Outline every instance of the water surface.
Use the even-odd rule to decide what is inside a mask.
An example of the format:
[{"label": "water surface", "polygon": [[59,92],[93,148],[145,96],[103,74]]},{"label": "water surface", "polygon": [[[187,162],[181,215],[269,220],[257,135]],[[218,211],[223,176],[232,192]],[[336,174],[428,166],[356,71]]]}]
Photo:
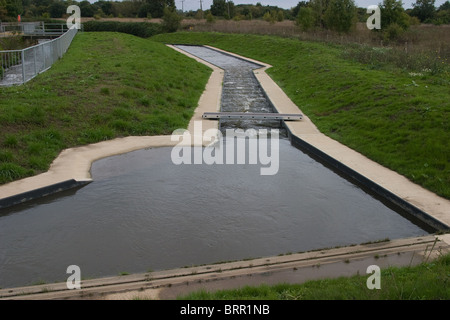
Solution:
[{"label": "water surface", "polygon": [[0,288],[32,284],[41,281],[66,281],[66,268],[73,264],[80,266],[83,278],[113,276],[123,272],[142,272],[271,255],[367,242],[387,238],[393,239],[423,235],[428,233],[365,192],[290,145],[289,141],[283,138],[280,142],[280,165],[278,173],[272,176],[260,176],[260,165],[174,165],[171,161],[171,148],[153,148],[104,159],[94,163],[92,169],[94,182],[78,190],[66,192],[61,197],[49,197],[36,202],[0,212]]}]

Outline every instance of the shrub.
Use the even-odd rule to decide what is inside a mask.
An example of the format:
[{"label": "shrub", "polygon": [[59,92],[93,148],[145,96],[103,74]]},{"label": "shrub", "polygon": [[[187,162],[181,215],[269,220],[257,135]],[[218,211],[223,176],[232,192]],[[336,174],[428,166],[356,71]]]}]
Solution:
[{"label": "shrub", "polygon": [[206,21],[209,23],[214,23],[215,21],[215,19],[213,15],[209,12],[206,17]]},{"label": "shrub", "polygon": [[356,7],[353,0],[331,0],[329,3],[324,15],[324,20],[327,28],[340,32],[348,33],[356,24]]},{"label": "shrub", "polygon": [[134,35],[139,37],[146,38],[153,36],[157,34],[162,33],[162,29],[161,25],[156,23],[142,22],[127,22],[105,21],[89,21],[84,24],[84,31],[99,32],[105,31],[112,32],[118,32],[130,34]]},{"label": "shrub", "polygon": [[306,31],[313,27],[314,23],[314,21],[313,10],[309,7],[303,7],[299,10],[296,21],[296,25],[300,27],[303,31]]},{"label": "shrub", "polygon": [[175,12],[177,11],[166,8],[164,10],[164,14],[162,20],[162,27],[165,32],[176,32],[179,28],[181,24],[182,17]]},{"label": "shrub", "polygon": [[267,22],[274,23],[275,21],[275,19],[270,12],[266,12],[263,17],[263,20]]},{"label": "shrub", "polygon": [[389,41],[395,40],[399,39],[402,34],[403,34],[404,30],[401,26],[396,23],[391,23],[388,27],[384,29],[383,34],[383,36],[384,40]]}]

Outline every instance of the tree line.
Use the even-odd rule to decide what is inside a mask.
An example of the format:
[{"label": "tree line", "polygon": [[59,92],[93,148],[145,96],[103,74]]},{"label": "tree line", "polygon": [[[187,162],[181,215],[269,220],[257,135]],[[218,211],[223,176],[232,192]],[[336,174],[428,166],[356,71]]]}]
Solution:
[{"label": "tree line", "polygon": [[[198,10],[186,12],[181,12],[180,8],[176,8],[175,0],[139,0],[109,1],[101,0],[91,4],[89,1],[57,0],[0,0],[0,21],[15,21],[20,14],[24,19],[49,18],[60,18],[66,16],[66,8],[70,5],[79,5],[83,17],[121,17],[162,18],[166,8],[184,17],[207,18],[209,22],[216,18],[240,20],[263,19],[270,22],[282,21],[286,19],[293,20],[304,30],[319,28],[329,29],[341,32],[350,32],[355,25],[357,21],[364,22],[368,16],[365,8],[359,8],[355,5],[354,0],[317,0],[301,1],[294,7],[290,9],[283,9],[276,6],[264,6],[259,3],[255,5],[235,5],[233,1],[221,0],[214,0],[210,8],[203,11]],[[435,7],[435,0],[416,0],[412,9],[404,10],[401,0],[384,0],[379,4],[381,11],[382,29],[406,29],[410,24],[421,23],[450,24],[450,2],[447,1],[439,7]]]},{"label": "tree line", "polygon": [[101,0],[91,4],[89,1],[55,0],[0,0],[0,19],[9,20],[16,19],[19,14],[24,18],[61,18],[66,14],[66,10],[69,5],[78,5],[81,10],[82,17],[149,17],[160,18],[163,16],[165,8],[176,9],[175,0],[137,0],[115,1],[109,1]]}]

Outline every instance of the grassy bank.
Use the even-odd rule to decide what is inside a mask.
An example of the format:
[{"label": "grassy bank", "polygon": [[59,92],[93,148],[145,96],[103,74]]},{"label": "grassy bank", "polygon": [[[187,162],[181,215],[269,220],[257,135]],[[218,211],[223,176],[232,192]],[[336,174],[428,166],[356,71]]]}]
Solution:
[{"label": "grassy bank", "polygon": [[129,135],[166,135],[178,128],[186,128],[211,73],[208,68],[161,44],[121,33],[84,33],[77,35],[65,56],[53,65],[51,69],[22,86],[6,88],[0,86],[0,183],[4,183],[48,170],[50,164],[62,149]]},{"label": "grassy bank", "polygon": [[229,290],[222,290],[215,292],[199,291],[178,298],[181,300],[185,299],[192,300],[300,300],[384,300],[450,300],[450,255],[445,255],[434,261],[410,267],[392,267],[381,270],[380,289],[368,290],[366,283],[369,275],[358,275],[351,277],[343,277],[332,279],[315,280],[306,282],[302,284],[280,284],[272,286],[264,285],[253,287],[247,286],[239,289]]},{"label": "grassy bank", "polygon": [[450,76],[448,63],[444,60],[435,70],[427,69],[413,71],[408,65],[402,68],[400,63],[393,64],[380,58],[385,54],[389,54],[388,49],[371,48],[374,52],[373,57],[366,57],[366,63],[357,62],[363,58],[355,56],[355,48],[314,42],[304,42],[296,40],[270,36],[210,33],[184,33],[158,35],[150,39],[156,41],[174,43],[207,44],[265,62],[274,66],[267,72],[300,108],[318,127],[325,134],[358,151],[377,162],[398,172],[411,180],[444,197],[450,198],[450,125],[449,121],[450,109]]}]

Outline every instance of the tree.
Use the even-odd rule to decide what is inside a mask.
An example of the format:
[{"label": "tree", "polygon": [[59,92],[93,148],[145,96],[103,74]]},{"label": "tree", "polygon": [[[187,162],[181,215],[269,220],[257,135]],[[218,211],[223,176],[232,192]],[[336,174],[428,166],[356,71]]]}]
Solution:
[{"label": "tree", "polygon": [[402,6],[402,2],[399,0],[384,0],[380,6],[381,22],[381,29],[388,28],[392,24],[396,24],[405,30],[409,27],[409,16],[405,12]]},{"label": "tree", "polygon": [[325,24],[327,28],[335,31],[348,33],[356,24],[356,7],[353,0],[331,0],[324,14],[324,18]]},{"label": "tree", "polygon": [[313,11],[314,25],[320,27],[325,28],[326,26],[325,18],[324,18],[326,10],[327,10],[330,0],[310,0],[310,5]]},{"label": "tree", "polygon": [[298,17],[299,12],[301,8],[309,6],[307,1],[300,1],[296,6],[291,9],[292,16],[294,17]]},{"label": "tree", "polygon": [[438,10],[440,11],[443,10],[441,11],[446,10],[450,10],[450,1],[447,1],[441,5]]},{"label": "tree", "polygon": [[298,13],[296,20],[296,24],[304,31],[306,31],[310,29],[314,26],[314,21],[313,10],[309,7],[304,6],[306,7],[301,7]]},{"label": "tree", "polygon": [[410,15],[415,16],[422,22],[430,21],[435,17],[436,11],[435,5],[435,0],[416,0],[417,1],[413,4],[413,8]]},{"label": "tree", "polygon": [[61,18],[66,12],[67,8],[65,4],[61,1],[58,1],[51,4],[48,10],[49,13],[52,18]]},{"label": "tree", "polygon": [[450,24],[450,1],[447,1],[441,5],[437,11],[436,18],[434,22],[438,24]]},{"label": "tree", "polygon": [[11,17],[17,17],[17,16],[22,14],[23,12],[23,8],[22,1],[20,0],[6,0],[6,6],[7,15]]},{"label": "tree", "polygon": [[139,18],[145,18],[151,15],[152,7],[149,3],[143,3],[145,4],[141,5],[138,11],[138,14],[137,14]]},{"label": "tree", "polygon": [[273,17],[273,15],[269,12],[271,11],[267,11],[263,16],[263,20],[267,22],[274,23],[275,23],[275,17]]},{"label": "tree", "polygon": [[109,1],[100,0],[100,1],[95,2],[94,5],[97,5],[106,16],[108,16],[112,14],[113,3]]},{"label": "tree", "polygon": [[284,19],[284,14],[282,10],[278,10],[277,15],[276,13],[276,18],[278,22],[282,22]]},{"label": "tree", "polygon": [[5,18],[7,14],[6,5],[6,0],[0,0],[0,19]]},{"label": "tree", "polygon": [[164,12],[162,20],[162,25],[163,29],[167,32],[176,32],[180,26],[181,24],[182,16],[178,15],[175,9],[173,8],[166,7],[165,9],[164,7]]},{"label": "tree", "polygon": [[213,0],[213,2],[210,8],[211,14],[214,16],[223,17],[226,15],[227,9],[226,0]]},{"label": "tree", "polygon": [[79,5],[82,17],[93,17],[95,13],[95,11],[93,7],[89,2],[90,1],[81,1]]},{"label": "tree", "polygon": [[144,4],[142,5],[148,4],[147,9],[149,9],[145,12],[150,13],[150,15],[154,18],[159,18],[163,17],[164,13],[164,9],[167,8],[175,10],[176,6],[175,5],[175,1],[173,0],[145,0]]}]

